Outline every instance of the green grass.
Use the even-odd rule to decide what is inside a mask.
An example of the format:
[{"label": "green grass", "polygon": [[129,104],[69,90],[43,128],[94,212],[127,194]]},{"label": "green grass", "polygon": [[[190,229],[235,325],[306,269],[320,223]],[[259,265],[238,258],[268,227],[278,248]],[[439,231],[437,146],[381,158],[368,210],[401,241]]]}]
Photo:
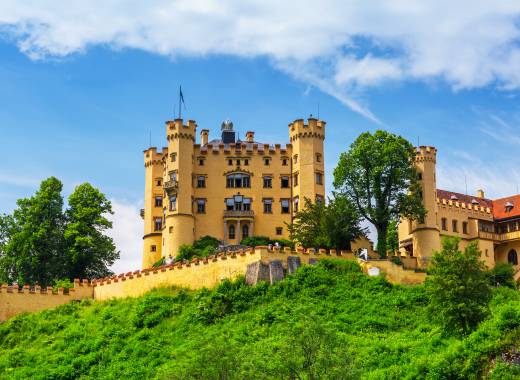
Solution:
[{"label": "green grass", "polygon": [[425,292],[422,286],[413,287],[393,286],[383,279],[366,277],[354,262],[322,261],[319,265],[302,267],[296,274],[273,286],[262,284],[255,287],[245,286],[243,280],[225,282],[215,289],[192,292],[179,289],[159,289],[139,298],[97,302],[87,300],[31,315],[20,316],[0,325],[0,379],[154,379],[342,379],[355,378],[378,379],[471,379],[487,376],[494,379],[512,379],[520,377],[519,368],[500,361],[499,356],[520,341],[520,295],[513,290],[502,288],[495,291],[490,315],[475,332],[463,339],[443,336],[442,332],[429,322]]}]

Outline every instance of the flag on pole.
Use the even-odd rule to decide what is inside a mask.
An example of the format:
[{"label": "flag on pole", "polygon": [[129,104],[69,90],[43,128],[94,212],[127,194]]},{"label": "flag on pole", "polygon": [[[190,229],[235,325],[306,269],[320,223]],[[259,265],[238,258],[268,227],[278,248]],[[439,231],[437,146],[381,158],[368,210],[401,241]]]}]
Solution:
[{"label": "flag on pole", "polygon": [[179,86],[179,117],[180,119],[182,114],[181,109],[181,102],[184,107],[185,111],[186,109],[186,107],[183,94],[182,92],[182,88],[183,87]]}]

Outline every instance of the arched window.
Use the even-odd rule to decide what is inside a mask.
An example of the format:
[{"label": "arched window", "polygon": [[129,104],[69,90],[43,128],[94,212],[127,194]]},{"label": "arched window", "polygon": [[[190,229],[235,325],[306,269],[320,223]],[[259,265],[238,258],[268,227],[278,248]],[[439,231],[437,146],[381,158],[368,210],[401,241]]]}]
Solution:
[{"label": "arched window", "polygon": [[250,176],[247,174],[235,173],[237,174],[233,174],[227,175],[226,187],[229,188],[249,188],[250,186]]},{"label": "arched window", "polygon": [[508,263],[510,263],[512,265],[518,265],[518,256],[516,250],[512,249],[511,249],[508,254]]},{"label": "arched window", "polygon": [[235,227],[232,223],[229,227],[229,239],[235,239]]},{"label": "arched window", "polygon": [[242,227],[242,238],[248,237],[249,235],[249,226],[246,224],[245,223]]}]

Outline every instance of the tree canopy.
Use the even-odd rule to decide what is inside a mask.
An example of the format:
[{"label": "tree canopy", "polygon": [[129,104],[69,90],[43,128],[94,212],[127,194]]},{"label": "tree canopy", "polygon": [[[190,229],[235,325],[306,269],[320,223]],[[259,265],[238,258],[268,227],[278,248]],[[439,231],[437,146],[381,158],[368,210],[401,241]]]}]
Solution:
[{"label": "tree canopy", "polygon": [[476,242],[470,243],[462,252],[459,248],[459,238],[444,238],[441,251],[434,254],[429,271],[430,275],[427,280],[426,287],[430,300],[431,315],[434,320],[441,324],[446,332],[458,335],[463,335],[473,331],[486,315],[488,311],[488,304],[491,297],[491,289],[488,276],[484,262],[480,260],[481,255]]},{"label": "tree canopy", "polygon": [[305,247],[309,247],[341,249],[350,249],[350,242],[366,232],[360,226],[360,217],[355,207],[346,197],[336,194],[334,194],[327,205],[323,202],[313,202],[307,198],[304,199],[304,207],[296,213],[293,223],[288,226],[289,231],[291,235],[291,239],[299,243]]},{"label": "tree canopy", "polygon": [[377,246],[378,252],[382,257],[386,256],[387,234],[388,225],[393,220],[397,220],[401,217],[416,219],[424,218],[426,212],[422,204],[421,193],[414,164],[415,150],[411,143],[402,137],[379,129],[374,133],[366,132],[362,134],[353,142],[348,151],[341,154],[338,164],[334,171],[334,187],[342,194],[356,207],[360,214],[376,228],[378,236]]},{"label": "tree canopy", "polygon": [[52,285],[56,280],[100,277],[111,273],[109,267],[119,256],[112,239],[104,234],[113,224],[105,217],[112,212],[111,205],[104,195],[87,183],[78,186],[68,199],[69,208],[64,211],[64,201],[61,193],[63,185],[56,177],[50,177],[42,182],[39,189],[32,197],[18,200],[17,207],[12,214],[0,216],[0,281],[10,283]]}]

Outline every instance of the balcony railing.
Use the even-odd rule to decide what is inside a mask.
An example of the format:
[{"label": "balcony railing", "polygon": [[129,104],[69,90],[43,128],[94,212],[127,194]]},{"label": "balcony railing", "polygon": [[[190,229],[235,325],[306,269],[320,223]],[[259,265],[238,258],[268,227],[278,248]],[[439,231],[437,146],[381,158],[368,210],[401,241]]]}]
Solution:
[{"label": "balcony railing", "polygon": [[144,209],[140,209],[140,215],[142,219],[144,219],[145,211]]},{"label": "balcony railing", "polygon": [[520,239],[520,231],[514,231],[502,233],[496,233],[481,231],[478,232],[478,237],[482,239],[492,240],[497,241],[504,241],[515,240]]},{"label": "balcony railing", "polygon": [[178,181],[174,180],[168,180],[170,181],[165,181],[163,186],[165,191],[169,194],[172,194],[177,193],[178,189]]},{"label": "balcony railing", "polygon": [[251,210],[225,210],[224,213],[224,218],[244,218],[248,217],[249,218],[254,217],[254,212]]}]

